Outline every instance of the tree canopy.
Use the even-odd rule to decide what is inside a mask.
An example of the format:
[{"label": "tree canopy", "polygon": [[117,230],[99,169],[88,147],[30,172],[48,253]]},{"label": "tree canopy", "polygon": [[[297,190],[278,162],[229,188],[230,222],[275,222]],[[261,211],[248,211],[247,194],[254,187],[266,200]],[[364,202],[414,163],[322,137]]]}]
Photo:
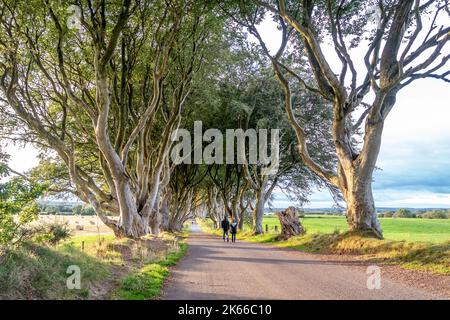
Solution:
[{"label": "tree canopy", "polygon": [[[41,150],[39,166],[26,173],[24,183],[45,184],[47,194],[72,194],[88,204],[116,235],[136,238],[161,230],[180,230],[188,218],[207,213],[217,224],[226,214],[239,221],[241,229],[245,220],[251,220],[254,233],[262,233],[262,216],[274,190],[280,190],[301,204],[306,202],[313,187],[328,188],[336,200],[345,200],[350,229],[366,231],[382,238],[372,193],[372,178],[380,149],[384,123],[395,104],[398,92],[414,81],[427,77],[450,82],[448,69],[450,26],[445,24],[450,14],[448,0],[424,1],[289,0],[215,1],[176,0],[162,1],[101,0],[59,1],[24,1],[2,0],[0,7],[0,138],[17,143],[31,143]],[[210,136],[200,138],[200,146],[217,157],[217,146],[228,148],[224,141],[216,140],[219,132],[224,134],[230,129],[279,132],[279,140],[264,147],[266,153],[277,154],[275,171],[268,174],[266,162],[252,162],[251,138],[232,147],[234,163],[175,163],[170,156],[178,152],[174,135],[184,128],[192,132],[199,121]],[[280,31],[281,44],[276,52],[271,52],[257,25],[267,18],[273,19]],[[358,68],[352,49],[365,47],[364,70]],[[331,68],[333,57],[340,63],[339,71]],[[325,43],[332,44],[333,54],[325,50]],[[194,137],[188,147],[196,148]],[[244,156],[237,157],[242,146]],[[32,189],[21,190],[36,195]]]}]

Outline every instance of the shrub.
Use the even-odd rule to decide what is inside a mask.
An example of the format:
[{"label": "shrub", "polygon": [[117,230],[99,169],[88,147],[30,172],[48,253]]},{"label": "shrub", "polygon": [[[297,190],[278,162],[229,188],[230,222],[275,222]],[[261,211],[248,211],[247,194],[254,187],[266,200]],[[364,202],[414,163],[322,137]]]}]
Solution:
[{"label": "shrub", "polygon": [[72,212],[74,215],[87,216],[95,215],[95,211],[92,206],[87,205],[81,206],[83,205],[77,205],[72,208]]},{"label": "shrub", "polygon": [[384,217],[389,217],[389,218],[394,216],[394,212],[390,211],[388,211],[384,213]]},{"label": "shrub", "polygon": [[69,238],[72,236],[71,231],[69,227],[67,222],[61,223],[55,222],[53,223],[44,223],[36,227],[32,230],[33,236],[33,241],[39,243],[43,243],[51,245],[56,245],[61,241]]},{"label": "shrub", "polygon": [[425,213],[424,213],[423,217],[425,218],[432,219],[448,219],[448,213],[443,210],[432,210],[434,211],[429,211]]},{"label": "shrub", "polygon": [[91,206],[90,206],[87,205],[83,206],[81,214],[85,216],[92,216],[96,214],[94,208]]},{"label": "shrub", "polygon": [[82,209],[84,208],[80,205],[77,205],[72,208],[72,213],[75,215],[81,215],[82,213]]},{"label": "shrub", "polygon": [[400,209],[394,214],[395,219],[396,218],[414,218],[416,217],[414,213],[407,209],[402,209],[404,208]]},{"label": "shrub", "polygon": [[45,186],[43,185],[30,182],[22,178],[15,177],[4,183],[0,183],[0,245],[7,246],[12,246],[20,244],[29,237],[29,233],[27,227],[30,223],[38,218],[39,210],[36,201],[45,191]]},{"label": "shrub", "polygon": [[417,211],[416,212],[416,218],[423,218],[423,215],[427,212],[424,210],[419,210]]}]

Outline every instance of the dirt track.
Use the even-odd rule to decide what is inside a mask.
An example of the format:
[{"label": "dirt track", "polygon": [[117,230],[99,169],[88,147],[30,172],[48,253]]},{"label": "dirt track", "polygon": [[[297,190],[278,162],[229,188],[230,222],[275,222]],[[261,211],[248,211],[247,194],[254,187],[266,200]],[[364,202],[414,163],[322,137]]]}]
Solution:
[{"label": "dirt track", "polygon": [[315,255],[291,250],[275,248],[261,244],[241,242],[233,243],[224,243],[221,238],[202,233],[198,227],[194,226],[188,239],[189,247],[187,256],[181,260],[173,271],[172,276],[164,290],[163,299],[179,300],[190,299],[346,299],[438,299],[443,298],[429,292],[387,279],[383,275],[383,267],[381,267],[381,289],[368,290],[367,285],[368,275],[365,268],[356,260],[353,266],[351,262],[343,262],[332,258],[324,260]]}]

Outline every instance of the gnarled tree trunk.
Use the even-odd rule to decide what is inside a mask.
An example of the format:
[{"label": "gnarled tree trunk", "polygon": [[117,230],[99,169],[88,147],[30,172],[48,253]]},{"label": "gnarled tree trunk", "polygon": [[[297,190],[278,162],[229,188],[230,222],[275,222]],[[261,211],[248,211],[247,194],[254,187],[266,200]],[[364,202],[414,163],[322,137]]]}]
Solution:
[{"label": "gnarled tree trunk", "polygon": [[366,231],[374,233],[378,237],[382,238],[382,232],[380,224],[378,220],[371,188],[370,184],[366,183],[365,187],[357,187],[352,190],[346,192],[345,197],[347,205],[347,219],[350,231],[358,230],[364,232]]},{"label": "gnarled tree trunk", "polygon": [[264,187],[263,187],[256,192],[255,203],[255,205],[252,216],[253,220],[252,230],[255,235],[264,233],[263,232],[263,224],[262,226],[264,211],[265,198],[264,191]]},{"label": "gnarled tree trunk", "polygon": [[305,229],[301,223],[295,207],[290,207],[285,210],[276,213],[279,219],[281,226],[281,233],[279,237],[280,239],[285,240],[293,236],[301,235],[305,233]]},{"label": "gnarled tree trunk", "polygon": [[160,229],[164,231],[168,231],[169,229],[170,215],[170,203],[172,196],[171,198],[171,193],[170,189],[167,189],[165,193],[161,202],[160,210],[160,220],[161,218],[160,225]]},{"label": "gnarled tree trunk", "polygon": [[154,235],[158,235],[160,233],[161,215],[159,211],[160,210],[155,210],[150,217],[149,220],[148,227],[149,225],[149,232]]}]

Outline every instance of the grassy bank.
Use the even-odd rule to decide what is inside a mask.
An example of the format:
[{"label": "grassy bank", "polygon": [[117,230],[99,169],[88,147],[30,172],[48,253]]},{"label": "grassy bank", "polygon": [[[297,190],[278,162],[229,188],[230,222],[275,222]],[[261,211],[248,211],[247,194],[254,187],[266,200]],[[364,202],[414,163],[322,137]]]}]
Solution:
[{"label": "grassy bank", "polygon": [[[31,244],[27,244],[20,248],[6,250],[1,254],[0,261],[0,299],[83,299],[89,297],[89,285],[95,281],[101,281],[107,278],[110,273],[108,263],[102,260],[69,246],[65,246],[61,248],[52,248]],[[69,290],[66,285],[67,277],[70,275],[66,273],[69,266],[74,265],[79,267],[81,271],[81,289],[77,290]]]},{"label": "grassy bank", "polygon": [[149,263],[137,271],[127,276],[122,279],[119,287],[115,293],[115,296],[121,299],[130,300],[143,300],[156,298],[160,295],[163,284],[169,273],[169,267],[173,266],[185,255],[187,248],[187,244],[181,242],[179,250],[171,252],[165,259],[160,260]]},{"label": "grassy bank", "polygon": [[[321,219],[342,219],[338,217],[316,218],[316,221],[308,220],[312,223],[307,224],[308,219],[301,219],[306,226],[307,231],[306,235],[294,237],[286,241],[277,241],[278,234],[271,232],[256,236],[253,236],[250,231],[241,232],[238,236],[238,240],[263,243],[269,243],[275,246],[288,248],[308,252],[342,254],[352,254],[357,255],[366,260],[373,262],[381,262],[391,264],[397,264],[409,269],[423,270],[441,274],[450,274],[450,241],[437,243],[417,241],[403,241],[387,239],[383,240],[371,238],[363,237],[359,234],[330,229],[327,221]],[[221,231],[212,229],[212,224],[209,220],[201,222],[203,229],[210,233],[221,235]],[[410,238],[415,238],[413,227],[410,231]],[[316,229],[310,227],[314,225],[316,226],[326,226],[326,228],[320,227]],[[420,230],[420,232],[425,232],[426,224]],[[274,219],[265,222],[270,222],[275,223]]]},{"label": "grassy bank", "polygon": [[[29,243],[19,248],[4,250],[0,251],[0,299],[135,299],[139,297],[152,298],[159,295],[163,281],[168,274],[168,267],[174,264],[186,252],[186,245],[176,237],[172,235],[164,235],[160,237],[151,237],[138,241],[127,239],[115,239],[111,236],[76,236],[54,247],[41,246]],[[71,274],[67,272],[68,266],[79,266],[81,273],[81,289],[67,289],[67,279]],[[140,294],[140,287],[131,285],[138,275],[145,285]]]}]

